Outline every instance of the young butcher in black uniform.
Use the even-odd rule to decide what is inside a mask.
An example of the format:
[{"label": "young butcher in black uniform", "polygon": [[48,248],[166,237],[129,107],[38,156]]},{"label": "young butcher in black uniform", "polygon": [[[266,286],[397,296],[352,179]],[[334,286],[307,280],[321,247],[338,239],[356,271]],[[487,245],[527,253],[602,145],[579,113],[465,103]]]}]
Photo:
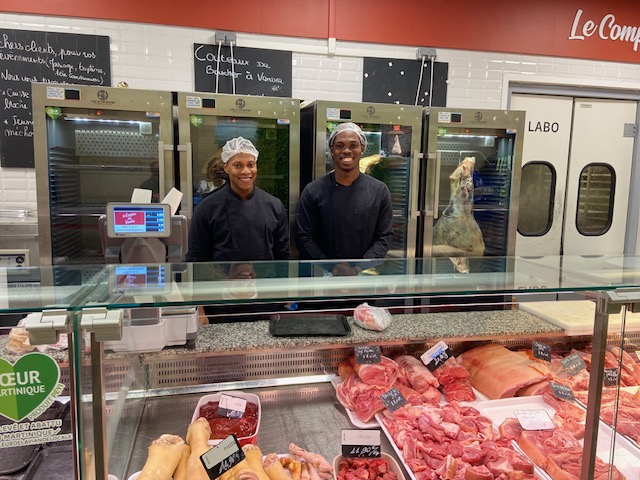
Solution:
[{"label": "young butcher in black uniform", "polygon": [[284,206],[280,200],[254,185],[257,174],[257,163],[259,152],[250,141],[240,136],[228,141],[223,148],[221,156],[229,181],[202,200],[195,209],[189,233],[189,245],[186,260],[190,262],[221,261],[284,260],[289,259],[289,233],[287,213]]},{"label": "young butcher in black uniform", "polygon": [[[392,217],[393,213],[390,192],[384,183],[359,171],[359,163],[366,146],[366,139],[360,127],[351,122],[341,124],[334,129],[329,138],[329,146],[335,169],[327,175],[308,184],[302,192],[297,211],[297,224],[296,243],[302,259],[370,259],[383,258],[389,249],[392,235]],[[359,267],[354,268],[356,274]]]}]

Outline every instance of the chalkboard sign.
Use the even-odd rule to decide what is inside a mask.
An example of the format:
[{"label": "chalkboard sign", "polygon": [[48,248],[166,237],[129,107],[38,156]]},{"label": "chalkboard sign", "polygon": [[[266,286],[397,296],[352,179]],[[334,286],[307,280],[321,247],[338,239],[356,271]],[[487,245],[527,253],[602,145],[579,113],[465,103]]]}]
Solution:
[{"label": "chalkboard sign", "polygon": [[200,92],[234,93],[233,86],[233,79],[235,79],[235,94],[280,97],[292,98],[292,53],[288,51],[282,51],[237,47],[233,47],[233,55],[229,46],[222,46],[218,55],[218,45],[199,44],[195,43],[194,51],[195,89]]},{"label": "chalkboard sign", "polygon": [[[433,62],[433,91],[430,90],[432,61],[426,61],[422,67],[422,60],[412,60],[381,58],[365,58],[363,64],[363,86],[362,101],[367,102],[429,106],[429,96],[431,96],[431,106],[445,107],[446,103],[448,72],[448,63]],[[422,68],[422,79],[420,79],[420,73]]]},{"label": "chalkboard sign", "polygon": [[0,136],[0,162],[2,167],[34,167],[33,140],[33,126],[31,96],[31,82],[51,82],[69,84],[111,86],[110,56],[109,37],[102,36],[0,29],[0,89],[3,99],[3,105],[0,111],[0,120],[3,130]]}]

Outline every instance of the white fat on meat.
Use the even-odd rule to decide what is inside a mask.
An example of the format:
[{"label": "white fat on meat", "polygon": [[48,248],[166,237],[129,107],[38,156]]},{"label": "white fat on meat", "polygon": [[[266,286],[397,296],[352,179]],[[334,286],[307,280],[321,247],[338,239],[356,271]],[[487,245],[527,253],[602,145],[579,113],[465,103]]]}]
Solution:
[{"label": "white fat on meat", "polygon": [[492,344],[487,344],[464,352],[458,359],[469,373],[468,379],[472,386],[492,399],[506,398],[515,396],[516,392],[523,387],[551,379],[551,375],[543,375],[536,364],[525,357],[509,350],[503,346]]}]

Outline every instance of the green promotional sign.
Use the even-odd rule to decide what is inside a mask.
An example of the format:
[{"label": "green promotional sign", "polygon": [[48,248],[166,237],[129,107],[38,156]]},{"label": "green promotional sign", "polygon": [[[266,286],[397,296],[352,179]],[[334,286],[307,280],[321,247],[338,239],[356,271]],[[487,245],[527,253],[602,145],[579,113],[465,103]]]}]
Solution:
[{"label": "green promotional sign", "polygon": [[198,115],[190,115],[190,122],[193,126],[197,128],[201,126],[204,122],[204,120],[202,116]]},{"label": "green promotional sign", "polygon": [[50,118],[54,120],[58,119],[61,115],[62,111],[60,107],[45,107],[45,112]]},{"label": "green promotional sign", "polygon": [[64,388],[63,384],[59,383],[60,373],[59,367],[55,360],[43,353],[33,352],[23,356],[14,363],[0,358],[0,414],[14,421],[18,422],[27,417],[32,420],[36,418],[46,410],[60,394]]}]

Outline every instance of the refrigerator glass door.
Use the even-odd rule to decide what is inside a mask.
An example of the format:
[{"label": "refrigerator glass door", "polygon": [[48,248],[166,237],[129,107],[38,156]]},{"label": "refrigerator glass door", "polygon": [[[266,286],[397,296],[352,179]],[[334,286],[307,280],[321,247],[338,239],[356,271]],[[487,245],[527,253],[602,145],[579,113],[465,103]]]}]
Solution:
[{"label": "refrigerator glass door", "polygon": [[[410,180],[411,176],[411,158],[413,135],[413,127],[408,125],[384,125],[369,123],[359,124],[364,133],[367,141],[366,148],[362,155],[359,167],[361,172],[373,176],[387,185],[391,194],[393,209],[393,231],[392,244],[388,256],[400,258],[406,257],[408,243],[409,197],[411,190]],[[330,150],[326,149],[326,173],[333,171],[334,166]],[[339,123],[328,121],[326,125],[326,132],[327,146],[330,134]]]},{"label": "refrigerator glass door", "polygon": [[289,154],[291,138],[290,123],[281,119],[256,117],[250,118],[204,115],[199,117],[199,121],[190,121],[190,133],[192,153],[193,191],[192,203],[194,209],[204,196],[226,183],[226,175],[222,169],[221,161],[216,162],[225,143],[232,138],[241,136],[251,141],[259,151],[256,186],[279,198],[283,203],[286,209],[290,210],[290,176]]},{"label": "refrigerator glass door", "polygon": [[[484,243],[484,256],[508,256],[509,218],[514,166],[514,155],[516,144],[515,133],[508,129],[472,128],[450,126],[438,128],[436,140],[436,191],[437,203],[433,221],[434,233],[438,222],[446,216],[460,218],[460,224],[453,222],[446,227],[456,229],[457,234],[465,235],[469,230],[465,227],[464,216],[459,214],[469,208],[480,229]],[[472,174],[473,194],[469,197],[459,195],[464,185],[450,177],[466,157],[475,157],[475,163]],[[437,255],[436,239],[434,239],[434,256]]]},{"label": "refrigerator glass door", "polygon": [[103,258],[97,218],[104,213],[108,202],[129,202],[135,188],[151,189],[153,202],[159,201],[161,179],[158,156],[158,145],[160,138],[160,119],[157,113],[117,110],[106,110],[66,107],[59,107],[54,115],[46,117],[46,139],[53,263],[80,264],[103,262]]}]

